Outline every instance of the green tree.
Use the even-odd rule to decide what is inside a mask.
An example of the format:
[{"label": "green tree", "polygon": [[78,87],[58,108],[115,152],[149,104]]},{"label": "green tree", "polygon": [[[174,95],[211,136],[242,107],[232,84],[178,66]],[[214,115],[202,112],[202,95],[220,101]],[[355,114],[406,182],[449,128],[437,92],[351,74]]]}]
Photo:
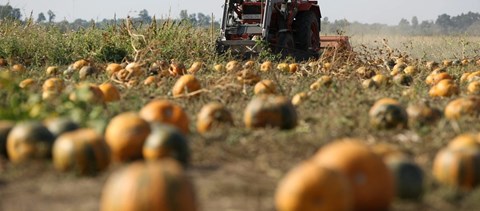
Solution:
[{"label": "green tree", "polygon": [[38,14],[37,21],[38,22],[40,23],[46,21],[46,17],[43,12],[42,12]]},{"label": "green tree", "polygon": [[211,17],[202,13],[197,13],[197,25],[200,26],[208,26],[210,25]]},{"label": "green tree", "polygon": [[411,22],[412,27],[415,29],[417,28],[419,24],[419,20],[418,20],[417,16],[413,16]]},{"label": "green tree", "polygon": [[189,17],[188,14],[187,10],[181,10],[180,13],[180,20],[188,20]]},{"label": "green tree", "polygon": [[466,30],[466,34],[467,33],[471,35],[479,35],[480,33],[480,21],[478,21],[476,22],[469,26],[470,27]]},{"label": "green tree", "polygon": [[50,10],[48,10],[47,15],[48,15],[48,19],[49,23],[52,23],[54,20],[56,16],[54,12]]},{"label": "green tree", "polygon": [[20,9],[18,8],[14,8],[8,4],[4,6],[0,5],[0,20],[20,20],[22,15],[21,16]]},{"label": "green tree", "polygon": [[443,15],[438,16],[437,21],[436,19],[435,24],[441,27],[442,32],[445,33],[449,33],[450,29],[454,27],[453,23],[451,19],[451,16],[446,14],[441,14]]},{"label": "green tree", "polygon": [[144,22],[145,23],[151,23],[152,21],[152,17],[151,17],[146,9],[144,9],[140,11],[138,17],[139,15],[140,20]]}]

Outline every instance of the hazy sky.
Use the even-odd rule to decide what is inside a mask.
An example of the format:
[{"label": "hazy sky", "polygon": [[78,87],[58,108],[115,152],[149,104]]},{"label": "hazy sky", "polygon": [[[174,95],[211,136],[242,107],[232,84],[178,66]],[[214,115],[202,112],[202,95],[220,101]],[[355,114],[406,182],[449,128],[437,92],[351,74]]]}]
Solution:
[{"label": "hazy sky", "polygon": [[[32,11],[36,19],[38,13],[42,12],[46,13],[50,8],[56,15],[56,21],[66,19],[71,21],[77,18],[100,20],[104,18],[111,19],[116,12],[118,18],[123,18],[128,15],[133,16],[137,16],[138,12],[143,9],[147,9],[150,15],[160,17],[178,17],[180,10],[185,9],[190,13],[201,12],[207,14],[215,13],[216,19],[221,17],[223,0],[0,0],[1,5],[8,3],[13,6],[21,9],[24,17]],[[401,18],[406,18],[410,20],[412,16],[417,16],[420,21],[425,20],[435,20],[438,15],[445,13],[449,14],[453,16],[470,11],[475,12],[480,12],[480,0],[324,0],[320,0],[323,16],[327,16],[331,20],[347,18],[350,21],[357,21],[365,23],[376,23],[397,24]]]}]

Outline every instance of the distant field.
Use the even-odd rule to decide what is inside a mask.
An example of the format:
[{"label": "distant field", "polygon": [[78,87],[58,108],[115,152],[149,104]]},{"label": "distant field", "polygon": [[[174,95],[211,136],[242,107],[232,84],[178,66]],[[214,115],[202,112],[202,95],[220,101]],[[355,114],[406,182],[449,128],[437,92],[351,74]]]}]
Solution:
[{"label": "distant field", "polygon": [[386,40],[388,45],[394,49],[404,52],[413,57],[416,58],[428,60],[435,60],[439,61],[445,59],[462,59],[465,57],[477,57],[480,53],[480,37],[476,36],[407,36],[392,36],[370,35],[352,35],[351,40],[354,46],[365,45],[371,47],[382,47],[383,43],[382,40]]},{"label": "distant field", "polygon": [[[318,149],[336,139],[348,137],[359,138],[370,146],[380,143],[388,143],[408,152],[425,173],[425,195],[420,201],[408,201],[397,199],[392,203],[392,210],[478,210],[480,192],[477,188],[470,192],[458,192],[436,182],[432,175],[432,163],[436,153],[457,135],[467,132],[480,132],[479,115],[465,116],[455,121],[444,118],[420,126],[411,121],[406,129],[379,130],[371,126],[368,111],[376,100],[385,97],[397,99],[403,107],[425,102],[441,112],[450,101],[467,95],[467,84],[459,82],[463,73],[480,70],[480,64],[474,63],[480,59],[480,37],[388,37],[365,35],[353,35],[350,40],[356,52],[355,56],[343,54],[300,63],[298,72],[292,73],[276,70],[277,64],[284,62],[293,63],[292,59],[284,61],[273,61],[273,69],[266,72],[259,71],[261,63],[275,56],[266,54],[255,60],[252,71],[262,79],[272,79],[278,87],[277,94],[291,98],[299,92],[309,92],[309,98],[297,107],[298,126],[286,131],[270,128],[252,130],[245,128],[243,121],[244,108],[254,96],[254,86],[239,81],[237,72],[214,71],[213,64],[226,65],[233,57],[214,55],[211,31],[174,23],[162,23],[138,29],[123,25],[104,29],[88,28],[81,31],[64,33],[60,28],[48,26],[27,26],[4,22],[0,26],[0,58],[5,58],[9,64],[0,68],[0,120],[42,120],[54,116],[66,116],[75,120],[84,127],[90,127],[102,131],[111,118],[122,112],[139,110],[154,98],[167,99],[181,106],[189,117],[189,138],[192,157],[191,166],[187,171],[195,186],[200,208],[204,210],[274,210],[274,193],[280,179],[298,163],[310,158]],[[103,185],[110,174],[124,165],[113,166],[96,177],[79,177],[71,173],[57,173],[49,161],[39,161],[17,166],[3,159],[0,163],[0,210],[97,210]],[[144,85],[149,67],[161,61],[183,63],[188,69],[195,60],[205,64],[195,75],[204,90],[196,97],[173,97],[171,91],[178,77],[167,75],[154,75],[154,85]],[[458,95],[435,98],[429,96],[430,87],[424,81],[431,72],[426,66],[427,61],[459,60],[468,59],[463,65],[455,63],[444,68],[461,90]],[[376,88],[364,88],[362,84],[368,77],[357,72],[358,68],[363,67],[391,79],[391,72],[384,63],[403,56],[406,64],[417,68],[418,72],[411,75],[412,83],[408,86],[389,82]],[[197,114],[202,106],[212,101],[219,102],[226,106],[233,116],[234,126],[223,127],[203,136],[196,131]],[[73,102],[68,97],[82,81],[97,85],[110,81],[121,91],[121,101],[111,103]],[[108,62],[132,62],[136,59],[143,67],[140,75],[123,80],[109,77],[105,71]],[[60,78],[66,86],[57,98],[42,101],[42,84],[50,77]],[[78,70],[71,73],[65,72],[72,63],[87,58],[96,71],[82,80]],[[310,85],[322,76],[331,76],[332,84],[312,91]],[[48,76],[44,69],[52,65],[59,66],[60,73]],[[27,78],[34,79],[29,88],[20,89],[18,83]],[[25,64],[26,70],[14,72],[11,67],[16,63]]]}]

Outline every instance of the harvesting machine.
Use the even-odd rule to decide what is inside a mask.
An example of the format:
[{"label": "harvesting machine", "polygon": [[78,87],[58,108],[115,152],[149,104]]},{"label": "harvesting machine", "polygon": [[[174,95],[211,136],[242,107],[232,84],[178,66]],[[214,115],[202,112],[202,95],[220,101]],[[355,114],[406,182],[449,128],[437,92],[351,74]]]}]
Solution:
[{"label": "harvesting machine", "polygon": [[317,0],[225,0],[223,16],[221,26],[221,34],[216,44],[218,53],[224,53],[228,50],[235,54],[239,54],[245,57],[258,53],[266,46],[261,43],[267,43],[269,48],[275,53],[279,53],[283,56],[289,55],[298,59],[306,59],[319,56],[321,49],[343,47],[350,48],[347,36],[328,36],[324,38],[320,36],[320,22],[322,17],[320,7]]}]

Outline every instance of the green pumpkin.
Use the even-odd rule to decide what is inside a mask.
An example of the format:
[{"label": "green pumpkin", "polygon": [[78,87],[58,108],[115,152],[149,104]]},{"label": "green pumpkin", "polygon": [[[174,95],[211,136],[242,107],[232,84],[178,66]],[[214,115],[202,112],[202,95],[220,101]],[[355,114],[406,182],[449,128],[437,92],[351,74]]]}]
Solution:
[{"label": "green pumpkin", "polygon": [[393,156],[388,156],[385,160],[387,166],[391,171],[394,177],[396,190],[396,196],[402,199],[417,200],[421,198],[423,194],[424,190],[424,175],[422,170],[417,164],[403,156],[391,155]]},{"label": "green pumpkin", "polygon": [[183,135],[181,131],[175,127],[170,125],[159,123],[151,123],[151,131],[148,137],[147,137],[143,146],[143,157],[147,160],[154,160],[166,158],[168,157],[173,158],[180,162],[183,166],[187,166],[189,162],[190,156],[190,151],[187,138]]},{"label": "green pumpkin", "polygon": [[297,124],[297,114],[295,108],[291,102],[288,98],[282,96],[266,95],[261,95],[255,97],[250,101],[245,110],[244,115],[244,123],[247,128],[254,128],[273,127],[283,129],[290,129],[294,128]]},{"label": "green pumpkin", "polygon": [[15,125],[13,122],[5,121],[0,121],[0,157],[8,158],[7,149],[7,137],[9,133],[14,126]]}]

